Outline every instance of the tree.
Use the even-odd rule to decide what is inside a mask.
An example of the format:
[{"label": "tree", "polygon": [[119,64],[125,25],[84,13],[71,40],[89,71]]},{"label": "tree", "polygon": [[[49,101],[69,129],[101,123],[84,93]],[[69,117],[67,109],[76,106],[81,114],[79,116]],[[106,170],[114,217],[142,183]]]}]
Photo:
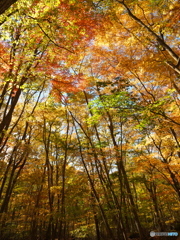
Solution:
[{"label": "tree", "polygon": [[0,4],[0,14],[3,14],[10,6],[16,2],[18,1],[16,0],[2,0]]},{"label": "tree", "polygon": [[44,239],[53,240],[68,240],[70,236],[89,239],[126,240],[130,237],[137,236],[141,239],[148,239],[150,230],[163,231],[178,230],[180,185],[179,158],[180,154],[179,81],[179,1],[131,1],[77,1],[73,0],[53,1],[40,0],[38,1],[17,1],[12,12],[8,11],[1,15],[0,82],[1,89],[0,106],[0,214],[1,238],[5,240],[13,239],[24,240]]}]

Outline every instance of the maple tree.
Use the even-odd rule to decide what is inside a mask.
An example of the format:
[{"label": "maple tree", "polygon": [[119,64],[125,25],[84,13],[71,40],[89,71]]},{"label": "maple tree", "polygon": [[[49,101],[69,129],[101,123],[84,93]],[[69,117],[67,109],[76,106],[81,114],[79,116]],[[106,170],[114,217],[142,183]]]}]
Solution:
[{"label": "maple tree", "polygon": [[[42,0],[26,2],[19,0],[5,12],[1,6],[0,26],[1,30],[0,43],[0,84],[1,88],[0,109],[0,233],[2,240],[19,239],[68,240],[72,238],[93,240],[110,239],[127,240],[135,235],[138,240],[151,239],[149,231],[179,231],[180,172],[179,97],[180,90],[179,81],[180,68],[179,27],[179,1],[151,0],[142,1],[118,0],[110,1]],[[7,8],[13,3],[7,0]]]}]

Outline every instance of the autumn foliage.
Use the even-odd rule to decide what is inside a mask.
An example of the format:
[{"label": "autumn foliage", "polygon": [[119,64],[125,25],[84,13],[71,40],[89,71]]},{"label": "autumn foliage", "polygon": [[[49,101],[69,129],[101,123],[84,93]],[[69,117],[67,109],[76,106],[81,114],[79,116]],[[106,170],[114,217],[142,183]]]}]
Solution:
[{"label": "autumn foliage", "polygon": [[[166,239],[177,239],[180,232],[180,113],[180,45],[179,36],[180,5],[179,1],[153,0],[137,1],[123,0],[105,1],[79,0],[47,0],[29,1],[19,0],[0,14],[0,126],[0,235],[2,240],[67,240],[71,239],[86,240],[126,240],[130,239],[145,240],[151,239],[150,232],[173,232],[178,235]],[[167,238],[157,236],[152,239]]]}]

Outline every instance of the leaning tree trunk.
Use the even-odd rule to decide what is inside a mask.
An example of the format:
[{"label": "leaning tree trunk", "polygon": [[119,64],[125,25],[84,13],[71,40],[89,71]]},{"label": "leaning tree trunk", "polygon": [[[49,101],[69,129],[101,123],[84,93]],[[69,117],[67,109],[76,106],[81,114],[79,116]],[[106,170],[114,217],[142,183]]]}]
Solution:
[{"label": "leaning tree trunk", "polygon": [[1,0],[0,3],[0,14],[2,14],[13,4],[18,0]]}]

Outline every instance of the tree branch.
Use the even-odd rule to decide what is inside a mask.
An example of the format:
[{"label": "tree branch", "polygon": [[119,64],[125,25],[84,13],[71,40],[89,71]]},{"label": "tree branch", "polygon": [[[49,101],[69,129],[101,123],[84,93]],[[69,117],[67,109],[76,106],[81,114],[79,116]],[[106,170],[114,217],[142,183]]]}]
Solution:
[{"label": "tree branch", "polygon": [[119,3],[124,6],[127,11],[129,16],[133,19],[140,25],[146,29],[150,34],[151,32],[151,35],[155,37],[159,44],[166,49],[166,50],[173,59],[177,62],[179,61],[179,56],[173,51],[169,45],[167,45],[165,41],[149,27],[137,17],[133,14],[129,7],[124,3],[124,1],[115,0]]},{"label": "tree branch", "polygon": [[39,23],[37,24],[41,30],[50,41],[51,42],[56,46],[65,50],[69,52],[74,53],[74,51],[72,51],[63,46],[60,45],[53,41],[50,37],[43,29],[40,25]]}]

